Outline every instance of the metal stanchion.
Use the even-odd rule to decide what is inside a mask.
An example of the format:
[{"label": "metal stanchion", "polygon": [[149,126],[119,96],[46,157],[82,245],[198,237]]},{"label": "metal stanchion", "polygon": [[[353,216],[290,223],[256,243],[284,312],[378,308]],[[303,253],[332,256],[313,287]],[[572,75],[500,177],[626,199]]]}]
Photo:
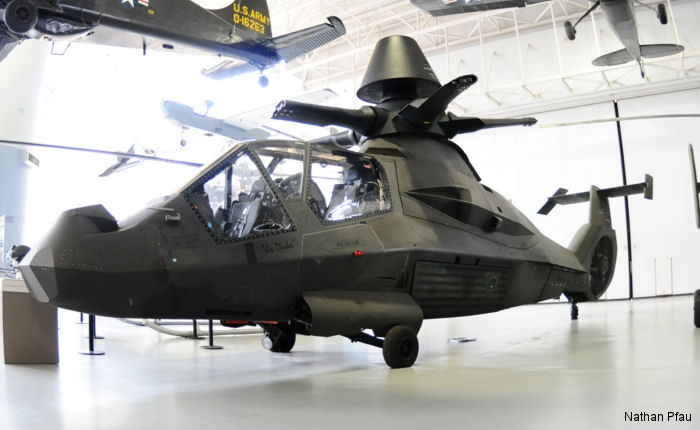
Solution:
[{"label": "metal stanchion", "polygon": [[89,351],[81,351],[80,354],[87,355],[103,355],[106,353],[102,351],[95,351],[94,345],[95,335],[95,315],[90,314],[88,319],[89,327],[89,337],[88,335],[89,343]]},{"label": "metal stanchion", "polygon": [[187,337],[190,339],[202,339],[203,337],[198,335],[198,329],[197,320],[195,319],[192,320],[193,324],[193,331],[192,336]]},{"label": "metal stanchion", "polygon": [[[105,338],[102,336],[97,335],[96,330],[96,325],[93,321],[93,324],[90,326],[89,324],[89,329],[90,333],[88,336],[89,339],[90,335],[91,334],[93,339],[101,340]],[[93,318],[94,320],[94,316],[92,316]]]},{"label": "metal stanchion", "polygon": [[213,344],[213,320],[209,319],[209,343],[210,344],[201,346],[202,349],[207,349],[212,350],[223,349],[223,347],[222,346],[218,346]]}]

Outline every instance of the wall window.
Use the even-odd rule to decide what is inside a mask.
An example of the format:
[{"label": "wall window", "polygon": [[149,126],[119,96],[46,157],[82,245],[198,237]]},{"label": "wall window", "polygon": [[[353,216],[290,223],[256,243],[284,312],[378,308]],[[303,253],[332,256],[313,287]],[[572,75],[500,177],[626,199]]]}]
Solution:
[{"label": "wall window", "polygon": [[307,203],[322,221],[329,222],[334,222],[381,213],[391,209],[391,202],[388,191],[388,187],[381,172],[379,163],[371,157],[361,154],[319,146],[312,146],[310,178],[307,194]]}]

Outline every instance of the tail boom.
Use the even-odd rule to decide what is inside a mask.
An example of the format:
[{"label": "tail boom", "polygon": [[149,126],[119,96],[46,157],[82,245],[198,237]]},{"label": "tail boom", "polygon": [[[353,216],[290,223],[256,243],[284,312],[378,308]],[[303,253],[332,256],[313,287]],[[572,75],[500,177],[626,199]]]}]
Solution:
[{"label": "tail boom", "polygon": [[548,200],[538,213],[547,215],[557,204],[570,204],[590,201],[589,214],[589,221],[577,231],[568,248],[573,252],[580,263],[589,273],[589,282],[585,285],[576,285],[563,291],[570,300],[577,302],[593,300],[597,299],[605,293],[613,277],[617,253],[616,233],[612,226],[608,198],[638,194],[643,194],[646,199],[653,199],[653,178],[646,174],[644,182],[625,186],[602,189],[592,186],[590,191],[576,194],[567,194],[567,190],[559,188]]}]

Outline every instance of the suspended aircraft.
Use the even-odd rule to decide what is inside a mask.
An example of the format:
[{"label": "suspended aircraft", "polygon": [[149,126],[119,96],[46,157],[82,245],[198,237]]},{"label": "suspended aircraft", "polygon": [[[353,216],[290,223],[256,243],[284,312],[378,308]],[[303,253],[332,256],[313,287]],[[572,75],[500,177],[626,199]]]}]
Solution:
[{"label": "suspended aircraft", "polygon": [[[217,135],[233,139],[240,142],[265,139],[275,134],[282,135],[294,139],[299,139],[299,137],[288,132],[270,125],[270,118],[275,108],[274,104],[261,106],[242,112],[237,113],[226,118],[217,118],[209,115],[210,108],[214,106],[214,102],[207,100],[207,111],[200,114],[191,106],[172,100],[167,100],[163,102],[163,111],[166,117],[182,128],[183,134],[180,145],[185,146],[184,131],[193,129],[198,130],[209,136]],[[317,103],[324,103],[338,96],[335,92],[327,88],[322,90],[310,92],[294,98],[297,101]]]},{"label": "suspended aircraft", "polygon": [[[117,162],[107,167],[103,172],[99,174],[99,177],[105,177],[125,170],[135,166],[144,160],[141,158],[132,158],[132,155],[136,154],[135,146],[133,143],[125,153],[129,155],[117,155]],[[154,156],[155,152],[152,150],[147,148],[143,148],[143,153],[148,156]]]},{"label": "suspended aircraft", "polygon": [[642,78],[646,77],[642,58],[653,58],[667,56],[679,53],[684,50],[684,46],[673,44],[662,44],[640,45],[634,8],[635,3],[654,10],[661,25],[667,24],[668,20],[665,4],[659,3],[655,8],[636,0],[598,0],[573,24],[568,21],[563,24],[568,40],[574,40],[576,35],[575,27],[588,15],[600,6],[607,21],[614,33],[624,46],[623,49],[606,54],[595,59],[592,63],[597,66],[611,66],[623,64],[635,60],[639,66]]},{"label": "suspended aircraft", "polygon": [[440,16],[489,10],[516,7],[524,7],[533,4],[541,3],[549,0],[450,0],[410,0],[413,5],[428,12],[433,16]]},{"label": "suspended aircraft", "polygon": [[[205,52],[242,61],[222,63],[217,73],[207,72],[210,76],[220,78],[229,77],[252,71],[262,71],[283,61],[288,62],[345,34],[344,24],[336,17],[328,17],[329,22],[272,38],[268,6],[266,0],[35,0],[0,0],[0,61],[15,46],[26,38],[58,41],[88,40],[95,43],[118,46],[139,47],[145,53],[150,48],[163,50]],[[267,78],[261,74],[260,85],[267,86]]]},{"label": "suspended aircraft", "polygon": [[[534,118],[487,119],[457,116],[446,111],[449,103],[478,80],[474,75],[463,75],[442,86],[414,39],[394,35],[378,41],[357,96],[370,105],[354,110],[289,101],[281,101],[272,117],[321,126],[336,125],[349,131],[315,141],[265,140],[237,145],[207,166],[172,195],[155,201],[133,216],[118,222],[101,204],[65,211],[46,238],[21,257],[20,270],[33,296],[40,301],[85,313],[125,318],[219,319],[230,327],[258,324],[264,331],[263,345],[274,352],[290,352],[298,335],[340,336],[381,348],[386,364],[393,368],[412,367],[418,355],[418,333],[425,319],[456,317],[491,312],[566,295],[573,304],[599,298],[608,288],[614,273],[617,243],[610,219],[609,198],[638,193],[652,197],[652,178],[635,185],[570,194],[560,188],[540,210],[546,214],[559,204],[590,202],[590,215],[567,249],[544,236],[509,200],[483,183],[466,154],[451,140],[455,135],[497,127],[535,124]],[[361,148],[356,152],[339,147],[338,142],[353,142]]]},{"label": "suspended aircraft", "polygon": [[[684,50],[684,46],[673,44],[662,44],[640,45],[638,34],[634,5],[638,4],[654,11],[662,26],[668,23],[668,17],[665,5],[660,2],[655,8],[637,0],[597,0],[573,25],[569,20],[563,24],[568,40],[574,40],[576,36],[576,26],[593,11],[600,6],[606,19],[614,33],[624,46],[623,49],[598,57],[591,63],[597,66],[612,66],[626,63],[633,60],[638,63],[643,79],[645,75],[642,58],[653,58],[677,54]],[[550,0],[462,0],[454,1],[432,0],[411,0],[412,4],[428,12],[433,16],[439,16],[504,8],[517,7],[523,7]]]}]

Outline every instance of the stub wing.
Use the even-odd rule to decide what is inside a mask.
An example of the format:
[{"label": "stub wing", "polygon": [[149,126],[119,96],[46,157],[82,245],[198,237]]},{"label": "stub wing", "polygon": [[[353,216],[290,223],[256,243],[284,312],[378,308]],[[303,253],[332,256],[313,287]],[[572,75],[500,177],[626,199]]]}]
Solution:
[{"label": "stub wing", "polygon": [[205,69],[202,73],[206,76],[213,79],[224,79],[252,71],[264,69],[282,61],[289,62],[326,44],[345,34],[346,30],[341,20],[336,17],[328,17],[328,23],[318,25],[273,38],[259,43],[253,43],[246,41],[229,46],[231,50],[246,52],[251,61],[244,63],[233,61],[225,61],[209,69]]}]

